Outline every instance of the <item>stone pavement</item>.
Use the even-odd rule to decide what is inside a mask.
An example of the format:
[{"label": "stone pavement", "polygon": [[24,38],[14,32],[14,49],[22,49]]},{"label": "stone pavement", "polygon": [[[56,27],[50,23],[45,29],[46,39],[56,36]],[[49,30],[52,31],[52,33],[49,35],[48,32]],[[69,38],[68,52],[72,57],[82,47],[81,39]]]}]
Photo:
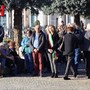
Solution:
[{"label": "stone pavement", "polygon": [[[32,77],[29,75],[26,76],[26,75],[14,77],[8,77],[0,78],[0,90],[90,90],[90,79],[87,79],[86,74],[85,76],[85,71],[83,63],[79,68],[79,74],[77,78],[72,77],[72,75],[70,75],[71,80],[63,80],[63,72],[61,71],[62,72],[61,74],[59,70],[59,78],[51,78],[49,75],[49,74],[41,78],[42,77]],[[64,66],[62,63],[60,67]]]}]

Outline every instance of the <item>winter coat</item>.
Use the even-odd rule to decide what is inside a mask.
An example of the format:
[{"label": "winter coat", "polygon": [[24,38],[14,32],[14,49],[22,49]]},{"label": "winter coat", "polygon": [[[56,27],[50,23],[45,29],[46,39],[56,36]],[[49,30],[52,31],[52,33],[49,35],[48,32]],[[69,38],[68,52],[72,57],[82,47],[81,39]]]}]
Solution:
[{"label": "winter coat", "polygon": [[[45,35],[42,31],[39,33],[39,38],[38,41],[39,39],[38,43],[39,43],[37,50],[38,48],[38,51],[42,52],[45,51],[46,40]],[[37,33],[34,32],[31,37],[30,44],[31,49],[34,50],[36,48],[34,47],[35,35]]]},{"label": "winter coat", "polygon": [[83,42],[81,46],[81,50],[86,51],[90,51],[90,30],[86,31],[84,34],[84,38]]},{"label": "winter coat", "polygon": [[22,52],[25,54],[31,53],[32,51],[32,50],[29,45],[30,43],[30,38],[26,36],[27,37],[24,37],[21,43],[22,48]]},{"label": "winter coat", "polygon": [[64,37],[64,50],[63,54],[66,55],[73,55],[76,47],[77,47],[78,40],[76,36],[72,33],[67,33]]}]

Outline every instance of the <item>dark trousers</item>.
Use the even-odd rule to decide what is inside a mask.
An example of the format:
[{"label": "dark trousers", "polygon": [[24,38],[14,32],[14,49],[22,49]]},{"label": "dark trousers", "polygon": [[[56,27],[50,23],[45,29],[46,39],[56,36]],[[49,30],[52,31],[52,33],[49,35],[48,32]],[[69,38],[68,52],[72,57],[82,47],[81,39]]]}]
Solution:
[{"label": "dark trousers", "polygon": [[50,62],[48,56],[48,55],[45,51],[43,58],[43,68],[46,68],[47,70],[47,72],[51,72]]},{"label": "dark trousers", "polygon": [[85,63],[86,65],[86,72],[87,76],[89,76],[90,78],[90,51],[84,51],[84,55],[86,59]]},{"label": "dark trousers", "polygon": [[17,69],[17,74],[20,74],[24,72],[25,70],[25,65],[24,67],[25,60],[19,58],[15,58],[15,62]]},{"label": "dark trousers", "polygon": [[42,73],[43,67],[42,55],[44,55],[40,52],[36,52],[38,53],[33,52],[33,56],[34,66],[35,71],[37,74],[40,70],[40,73]]},{"label": "dark trousers", "polygon": [[7,72],[5,69],[5,75],[10,75],[11,76],[16,75],[16,70],[17,72],[16,68],[15,61],[14,61],[7,59],[5,64],[7,68]]},{"label": "dark trousers", "polygon": [[33,61],[32,53],[29,53],[24,55],[25,57],[26,65],[26,69],[28,73],[34,72],[33,71],[33,66],[34,68]]},{"label": "dark trousers", "polygon": [[76,74],[75,67],[74,59],[74,55],[69,55],[71,56],[66,56],[67,60],[67,63],[65,73],[64,77],[68,77],[70,69],[72,72],[74,76]]}]

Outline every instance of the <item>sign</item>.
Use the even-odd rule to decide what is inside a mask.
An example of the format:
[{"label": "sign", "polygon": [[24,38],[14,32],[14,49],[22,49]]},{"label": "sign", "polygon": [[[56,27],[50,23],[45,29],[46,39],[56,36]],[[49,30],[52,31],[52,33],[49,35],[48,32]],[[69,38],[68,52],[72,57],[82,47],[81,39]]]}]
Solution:
[{"label": "sign", "polygon": [[0,16],[4,16],[4,15],[5,9],[4,11],[5,7],[3,4],[0,8]]}]

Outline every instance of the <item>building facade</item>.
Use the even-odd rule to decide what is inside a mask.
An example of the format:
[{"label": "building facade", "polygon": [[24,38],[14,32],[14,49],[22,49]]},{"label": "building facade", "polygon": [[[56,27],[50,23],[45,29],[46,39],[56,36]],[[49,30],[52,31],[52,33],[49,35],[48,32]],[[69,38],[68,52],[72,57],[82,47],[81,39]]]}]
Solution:
[{"label": "building facade", "polygon": [[[23,16],[22,21],[22,29],[24,29],[30,27],[34,27],[34,23],[37,19],[38,20],[40,21],[41,26],[52,25],[50,24],[57,26],[61,23],[62,19],[65,23],[65,24],[70,23],[74,23],[74,18],[75,17],[66,15],[63,16],[59,16],[55,14],[53,15],[46,15],[41,11],[40,10],[38,15],[31,15],[31,13],[30,9],[24,9],[22,13],[22,18]],[[2,25],[5,29],[5,30],[10,32],[13,28],[14,26],[14,10],[10,11],[5,11],[5,13],[4,17],[0,17],[0,25]],[[86,27],[86,25],[89,21],[90,23],[90,20],[86,19],[85,19],[81,17],[81,19],[84,23]]]}]

